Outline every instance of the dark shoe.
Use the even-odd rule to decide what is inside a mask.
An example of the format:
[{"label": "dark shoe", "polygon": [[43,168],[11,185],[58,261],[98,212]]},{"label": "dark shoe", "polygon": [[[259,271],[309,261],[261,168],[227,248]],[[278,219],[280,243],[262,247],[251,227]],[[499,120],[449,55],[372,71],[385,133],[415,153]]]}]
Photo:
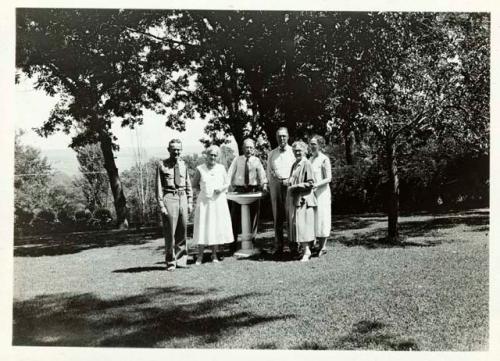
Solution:
[{"label": "dark shoe", "polygon": [[283,258],[284,254],[282,249],[279,249],[275,250],[272,254],[273,259],[279,259]]},{"label": "dark shoe", "polygon": [[302,255],[297,248],[293,248],[295,249],[291,249],[291,258],[295,260],[298,259],[299,259],[303,256]]}]

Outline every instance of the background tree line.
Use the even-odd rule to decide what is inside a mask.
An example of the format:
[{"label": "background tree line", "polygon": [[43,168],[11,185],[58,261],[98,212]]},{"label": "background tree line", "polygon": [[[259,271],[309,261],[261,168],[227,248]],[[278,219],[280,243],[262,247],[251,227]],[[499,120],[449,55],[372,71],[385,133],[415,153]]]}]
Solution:
[{"label": "background tree line", "polygon": [[151,109],[165,115],[166,126],[185,131],[186,122],[196,114],[209,119],[204,142],[222,144],[232,135],[240,146],[246,136],[262,139],[260,151],[275,146],[274,133],[279,126],[288,126],[292,140],[305,139],[316,132],[325,136],[334,166],[334,210],[382,210],[388,213],[388,236],[392,241],[398,238],[397,220],[400,209],[431,208],[437,204],[487,204],[489,144],[489,15],[480,13],[397,13],[209,11],[104,10],[57,9],[19,9],[17,13],[17,68],[36,80],[36,86],[50,94],[61,94],[61,101],[38,131],[44,137],[61,130],[68,133],[76,125],[78,130],[71,145],[74,149],[96,143],[101,149],[119,226],[127,227],[127,204],[122,177],[114,162],[113,151],[118,148],[111,130],[112,119],[119,119],[123,127],[143,123],[143,109]]}]

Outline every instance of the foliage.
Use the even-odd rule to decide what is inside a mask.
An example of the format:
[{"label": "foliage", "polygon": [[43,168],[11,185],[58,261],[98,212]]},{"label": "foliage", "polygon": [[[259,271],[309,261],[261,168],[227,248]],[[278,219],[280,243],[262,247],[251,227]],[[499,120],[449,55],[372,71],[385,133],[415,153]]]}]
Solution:
[{"label": "foliage", "polygon": [[35,216],[32,222],[32,225],[36,232],[41,233],[47,233],[51,232],[54,228],[57,219],[56,214],[52,209],[43,209],[38,211]]},{"label": "foliage", "polygon": [[17,9],[16,46],[16,67],[29,77],[35,79],[35,88],[43,90],[50,95],[58,95],[59,101],[52,111],[50,116],[38,130],[40,135],[47,136],[59,131],[72,135],[71,147],[75,148],[98,142],[102,150],[113,196],[119,227],[127,227],[127,218],[126,202],[112,152],[117,148],[116,139],[111,130],[113,119],[120,119],[123,127],[142,123],[144,108],[153,109],[161,113],[166,111],[154,82],[165,84],[166,80],[151,73],[150,52],[158,46],[140,33],[156,22],[157,16],[150,11],[89,9]]},{"label": "foliage", "polygon": [[109,226],[113,220],[113,217],[111,211],[105,208],[99,208],[94,211],[92,218],[89,222],[92,227],[101,229]]},{"label": "foliage", "polygon": [[156,184],[156,170],[158,159],[152,158],[145,163],[138,163],[131,168],[122,172],[121,177],[123,181],[124,190],[127,197],[130,210],[130,219],[132,223],[139,224],[145,224],[158,223],[157,204],[155,188]]},{"label": "foliage", "polygon": [[[247,135],[256,138],[262,135],[275,145],[274,134],[278,127],[284,125],[288,126],[292,137],[301,135],[315,127],[318,132],[325,132],[329,116],[324,110],[324,103],[333,77],[323,77],[321,70],[326,59],[333,60],[333,54],[322,52],[318,46],[316,36],[322,24],[317,20],[325,15],[321,13],[268,12],[238,11],[234,12],[214,11],[176,11],[172,23],[175,31],[165,37],[164,41],[176,36],[181,37],[188,45],[178,61],[183,71],[171,88],[173,96],[168,100],[174,111],[169,117],[170,125],[182,127],[186,119],[192,118],[195,112],[204,117],[210,117],[206,130],[212,142],[220,144],[230,135],[234,136],[239,146]],[[318,61],[313,64],[311,57]]]},{"label": "foliage", "polygon": [[48,207],[49,203],[49,196],[48,187],[52,169],[46,158],[41,155],[40,150],[28,145],[21,144],[22,131],[17,131],[15,137],[15,166],[14,170],[15,174],[14,188],[15,190],[15,209],[18,214],[23,214],[22,219],[29,213],[33,214],[35,210]]},{"label": "foliage", "polygon": [[[209,120],[206,143],[223,144],[231,134],[240,146],[246,136],[262,139],[257,148],[264,159],[266,150],[275,145],[274,133],[279,126],[287,125],[292,139],[306,138],[313,133],[322,134],[330,141],[335,162],[333,187],[336,204],[348,203],[351,211],[383,208],[389,213],[389,237],[396,240],[400,195],[404,208],[433,207],[437,201],[453,204],[457,199],[487,202],[489,142],[489,15],[481,13],[375,13],[211,11],[47,10],[18,10],[18,38],[17,67],[32,78],[36,76],[38,88],[60,96],[60,102],[39,132],[45,136],[59,130],[69,132],[74,128],[73,147],[100,141],[119,222],[126,214],[125,199],[113,157],[116,142],[110,130],[112,119],[119,118],[123,127],[141,123],[144,108],[166,115],[166,126],[184,131],[186,121],[198,115]],[[141,220],[153,216],[147,208],[152,195],[146,196],[146,187],[151,185],[147,166],[139,165],[127,174],[127,194],[135,199],[130,202],[134,213],[138,208]],[[191,173],[202,157],[187,158]],[[459,174],[460,165],[465,167],[471,174]],[[475,195],[467,187],[477,190]]]},{"label": "foliage", "polygon": [[75,148],[79,165],[79,169],[81,176],[75,179],[75,186],[83,192],[86,202],[87,207],[92,213],[96,208],[107,207],[108,205],[109,191],[109,181],[104,166],[104,161],[101,149],[95,144]]}]

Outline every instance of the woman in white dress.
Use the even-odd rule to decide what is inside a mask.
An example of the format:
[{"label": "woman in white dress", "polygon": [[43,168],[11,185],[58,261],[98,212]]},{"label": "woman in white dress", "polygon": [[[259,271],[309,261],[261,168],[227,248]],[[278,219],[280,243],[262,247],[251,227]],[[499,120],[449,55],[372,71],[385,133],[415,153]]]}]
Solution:
[{"label": "woman in white dress", "polygon": [[208,148],[206,152],[206,163],[197,167],[192,183],[193,188],[197,187],[200,191],[197,199],[194,218],[194,225],[193,240],[198,246],[198,256],[196,261],[196,265],[200,265],[202,261],[204,249],[207,245],[212,248],[212,262],[218,262],[217,253],[218,245],[234,242],[230,214],[226,197],[226,193],[229,185],[228,180],[227,173],[223,165],[216,163],[220,153],[219,147],[213,145]]},{"label": "woman in white dress", "polygon": [[320,147],[323,142],[323,137],[316,135],[310,139],[309,144],[311,155],[309,161],[311,162],[314,176],[314,183],[313,187],[318,205],[315,209],[315,234],[319,250],[318,256],[323,256],[326,252],[326,242],[331,230],[331,193],[329,185],[332,179],[331,174],[331,163],[329,157],[320,151]]}]

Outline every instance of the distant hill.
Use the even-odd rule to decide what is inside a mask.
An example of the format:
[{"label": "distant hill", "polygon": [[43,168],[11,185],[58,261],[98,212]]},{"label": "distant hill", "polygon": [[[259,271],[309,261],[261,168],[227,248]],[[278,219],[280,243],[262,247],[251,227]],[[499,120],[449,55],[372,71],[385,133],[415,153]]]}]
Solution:
[{"label": "distant hill", "polygon": [[[51,149],[41,150],[43,156],[46,156],[54,169],[70,176],[78,175],[78,163],[75,151],[69,148],[63,149]],[[126,148],[122,148],[117,152],[115,154],[117,166],[120,172],[131,168],[135,164],[134,151],[135,148],[130,147]],[[163,147],[145,147],[145,159],[153,158],[166,158],[168,155],[167,146]],[[186,154],[199,153],[203,150],[203,146],[201,144],[198,146],[185,146],[183,153]]]}]

